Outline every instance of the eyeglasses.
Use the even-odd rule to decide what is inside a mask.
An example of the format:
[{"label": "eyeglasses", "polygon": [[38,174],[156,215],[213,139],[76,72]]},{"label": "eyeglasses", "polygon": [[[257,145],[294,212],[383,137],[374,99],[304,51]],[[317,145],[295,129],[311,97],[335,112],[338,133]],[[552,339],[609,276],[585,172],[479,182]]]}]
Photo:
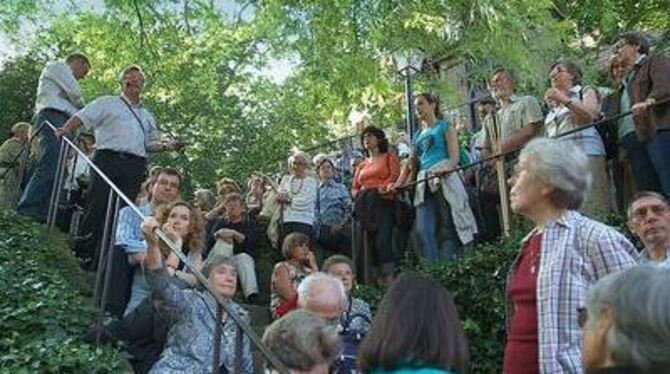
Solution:
[{"label": "eyeglasses", "polygon": [[667,205],[661,204],[656,204],[658,205],[645,206],[634,210],[631,214],[631,219],[635,222],[639,222],[643,220],[647,217],[647,213],[651,212],[652,213],[657,216],[665,215],[669,210]]},{"label": "eyeglasses", "polygon": [[578,324],[580,328],[584,328],[585,325],[588,320],[588,313],[586,308],[584,307],[579,307],[581,308],[577,308],[578,318]]}]

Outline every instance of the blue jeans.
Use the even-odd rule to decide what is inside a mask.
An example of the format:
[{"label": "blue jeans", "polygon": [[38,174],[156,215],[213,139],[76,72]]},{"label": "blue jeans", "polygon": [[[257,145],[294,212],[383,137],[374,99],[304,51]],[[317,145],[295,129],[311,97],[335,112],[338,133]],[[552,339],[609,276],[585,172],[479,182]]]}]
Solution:
[{"label": "blue jeans", "polygon": [[[56,171],[60,149],[60,141],[56,140],[52,130],[45,125],[39,133],[41,152],[40,158],[36,164],[32,174],[24,191],[17,207],[17,211],[23,215],[29,216],[41,221],[46,221],[46,218]],[[60,128],[70,117],[68,114],[52,109],[44,109],[39,112],[33,125],[35,131],[44,120],[50,121],[56,128]]]},{"label": "blue jeans", "polygon": [[[424,202],[416,208],[417,229],[421,243],[424,256],[427,261],[432,262],[436,262],[443,259],[454,260],[462,254],[463,250],[463,246],[456,231],[451,214],[451,210],[449,205],[439,191],[435,194],[431,193],[427,187],[424,196]],[[438,234],[442,234],[443,238],[441,248],[438,242]]]},{"label": "blue jeans", "polygon": [[649,142],[643,143],[638,140],[635,133],[630,133],[623,137],[621,141],[621,146],[626,150],[628,158],[631,164],[638,191],[654,191],[662,193],[666,196],[670,196],[670,170],[667,166],[668,161],[670,161],[670,131],[664,130],[656,133]]},{"label": "blue jeans", "polygon": [[650,160],[653,165],[660,184],[662,193],[667,197],[670,197],[670,130],[659,130],[646,145]]}]

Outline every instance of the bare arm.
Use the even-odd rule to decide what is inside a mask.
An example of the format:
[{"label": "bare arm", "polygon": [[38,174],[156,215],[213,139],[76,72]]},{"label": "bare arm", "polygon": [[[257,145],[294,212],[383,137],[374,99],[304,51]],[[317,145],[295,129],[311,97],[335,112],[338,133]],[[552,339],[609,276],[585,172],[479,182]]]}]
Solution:
[{"label": "bare arm", "polygon": [[74,131],[81,127],[83,123],[80,118],[75,115],[68,119],[63,126],[55,131],[54,135],[57,137],[61,137],[61,136],[69,134]]},{"label": "bare arm", "polygon": [[449,127],[449,129],[444,133],[445,141],[446,141],[449,155],[449,159],[446,165],[434,171],[435,174],[439,174],[449,172],[457,167],[460,159],[460,147],[458,143],[456,132],[453,127]]},{"label": "bare arm", "polygon": [[407,160],[401,170],[400,174],[396,183],[395,184],[394,188],[398,188],[403,186],[409,183],[414,179],[415,173],[415,166],[417,162],[416,152],[411,148],[410,154]]},{"label": "bare arm", "polygon": [[597,94],[593,89],[584,90],[584,93],[582,101],[569,101],[566,105],[573,115],[575,123],[581,125],[585,125],[594,121],[599,111],[599,102]]},{"label": "bare arm", "polygon": [[274,285],[275,292],[280,295],[283,299],[288,300],[296,296],[298,291],[294,288],[290,279],[290,275],[288,270],[284,264],[278,264],[275,268],[272,277],[272,281]]}]

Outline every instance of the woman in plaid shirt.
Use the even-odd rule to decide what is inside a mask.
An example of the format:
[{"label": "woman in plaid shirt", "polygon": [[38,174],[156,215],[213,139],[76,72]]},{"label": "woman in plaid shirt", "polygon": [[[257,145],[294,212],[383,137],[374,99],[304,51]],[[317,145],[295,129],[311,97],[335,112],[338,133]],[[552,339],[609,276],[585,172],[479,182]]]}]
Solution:
[{"label": "woman in plaid shirt", "polygon": [[522,150],[514,175],[510,180],[512,210],[532,221],[536,226],[522,242],[522,248],[509,273],[507,281],[507,301],[508,333],[504,361],[504,373],[583,373],[581,354],[581,337],[577,309],[585,306],[589,288],[605,275],[634,266],[638,260],[637,250],[625,237],[612,228],[583,216],[577,212],[588,194],[591,178],[587,157],[577,146],[569,142],[543,138],[533,140]]}]

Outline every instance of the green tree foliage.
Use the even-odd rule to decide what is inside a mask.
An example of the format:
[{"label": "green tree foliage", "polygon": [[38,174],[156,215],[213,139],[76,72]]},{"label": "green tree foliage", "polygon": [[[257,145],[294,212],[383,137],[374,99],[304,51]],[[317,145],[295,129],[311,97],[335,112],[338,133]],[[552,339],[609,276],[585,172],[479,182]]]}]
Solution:
[{"label": "green tree foliage", "polygon": [[[391,59],[392,52],[411,48],[420,50],[430,62],[436,62],[442,70],[465,64],[463,80],[481,88],[495,65],[514,67],[521,79],[522,91],[540,94],[545,90],[548,64],[559,56],[573,57],[588,67],[593,65],[598,49],[586,48],[581,38],[588,35],[599,42],[625,28],[661,29],[668,26],[661,0],[635,4],[618,0],[562,3],[549,0],[408,1],[388,0],[340,0],[327,2],[310,0],[277,0],[230,2],[202,0],[105,0],[104,7],[64,2],[55,10],[45,1],[12,0],[3,3],[0,27],[17,41],[25,35],[25,29],[36,30],[37,39],[21,44],[35,62],[77,51],[90,55],[93,66],[89,78],[82,83],[87,100],[117,91],[117,74],[125,64],[140,63],[148,73],[145,102],[154,112],[163,131],[186,140],[187,148],[183,155],[158,155],[154,162],[176,164],[187,170],[194,184],[210,187],[216,178],[225,175],[240,179],[256,170],[275,171],[292,147],[306,148],[351,131],[346,119],[352,109],[369,111],[375,123],[387,128],[402,121],[404,105],[403,84]],[[28,91],[34,88],[35,67],[19,69],[18,60],[5,65],[0,78],[23,90],[2,90],[2,101],[31,103]],[[417,75],[416,90],[431,90],[444,96],[447,106],[461,102],[453,81],[446,82],[428,68],[426,73]],[[293,62],[291,74],[284,80],[258,73],[278,58]],[[11,109],[2,125],[25,117],[25,111]],[[224,4],[235,5],[233,14]],[[592,68],[587,68],[588,76],[595,76]]]},{"label": "green tree foliage", "polygon": [[0,139],[4,139],[9,132],[13,124],[20,121],[30,121],[33,114],[37,82],[43,64],[42,60],[34,58],[33,56],[28,55],[17,57],[9,61],[4,66],[0,78],[0,101],[2,108],[0,112]]}]

